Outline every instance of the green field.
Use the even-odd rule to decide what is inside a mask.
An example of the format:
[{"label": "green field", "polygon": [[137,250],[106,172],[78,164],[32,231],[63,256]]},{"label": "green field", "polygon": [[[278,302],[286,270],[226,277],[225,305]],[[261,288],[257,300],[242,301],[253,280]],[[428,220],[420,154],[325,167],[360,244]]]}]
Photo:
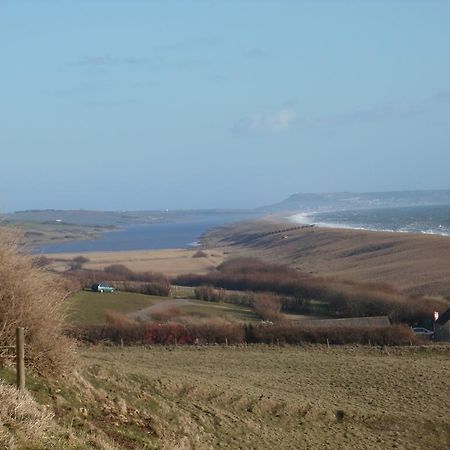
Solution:
[{"label": "green field", "polygon": [[77,324],[97,324],[104,323],[106,318],[105,311],[114,311],[126,314],[137,311],[142,309],[168,300],[167,298],[126,292],[102,293],[87,291],[81,291],[67,300],[67,311],[71,322]]},{"label": "green field", "polygon": [[89,325],[106,323],[106,311],[113,311],[125,314],[129,314],[142,312],[142,319],[146,320],[150,312],[146,312],[148,308],[155,306],[154,311],[160,311],[167,307],[175,308],[189,315],[196,315],[200,316],[229,318],[246,321],[256,320],[256,316],[250,308],[231,304],[210,302],[190,299],[176,299],[118,291],[111,293],[100,293],[88,291],[81,291],[67,300],[67,310],[70,323]]}]

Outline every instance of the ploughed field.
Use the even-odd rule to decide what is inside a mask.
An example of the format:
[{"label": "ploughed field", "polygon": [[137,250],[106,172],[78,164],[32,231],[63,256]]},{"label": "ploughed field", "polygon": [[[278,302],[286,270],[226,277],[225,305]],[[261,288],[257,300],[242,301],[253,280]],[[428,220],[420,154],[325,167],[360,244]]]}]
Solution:
[{"label": "ploughed field", "polygon": [[386,350],[379,347],[336,347],[308,346],[302,347],[254,346],[232,347],[134,347],[122,349],[96,346],[81,351],[81,373],[95,389],[95,401],[90,397],[85,404],[87,412],[82,420],[88,423],[101,423],[101,429],[124,448],[267,449],[347,448],[364,449],[396,448],[409,449],[446,449],[450,447],[450,346],[390,348]]}]

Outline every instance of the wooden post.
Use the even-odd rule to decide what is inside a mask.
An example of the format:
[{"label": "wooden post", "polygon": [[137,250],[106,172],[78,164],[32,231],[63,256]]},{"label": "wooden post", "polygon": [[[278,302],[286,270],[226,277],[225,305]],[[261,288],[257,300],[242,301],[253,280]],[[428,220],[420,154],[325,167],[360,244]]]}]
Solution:
[{"label": "wooden post", "polygon": [[17,390],[25,390],[25,365],[24,358],[25,354],[24,349],[24,328],[20,327],[16,327],[16,374]]},{"label": "wooden post", "polygon": [[328,350],[330,347],[330,345],[328,337],[326,340]]}]

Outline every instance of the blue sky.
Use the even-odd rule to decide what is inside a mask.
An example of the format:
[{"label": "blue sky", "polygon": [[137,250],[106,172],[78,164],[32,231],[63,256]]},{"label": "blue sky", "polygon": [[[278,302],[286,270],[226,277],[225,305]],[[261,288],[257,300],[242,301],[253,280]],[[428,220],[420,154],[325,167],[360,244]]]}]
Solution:
[{"label": "blue sky", "polygon": [[450,1],[264,1],[140,1],[132,0],[46,1],[0,0],[0,211],[39,208],[129,209],[251,207],[277,202],[295,192],[372,191],[449,188],[450,154]]}]

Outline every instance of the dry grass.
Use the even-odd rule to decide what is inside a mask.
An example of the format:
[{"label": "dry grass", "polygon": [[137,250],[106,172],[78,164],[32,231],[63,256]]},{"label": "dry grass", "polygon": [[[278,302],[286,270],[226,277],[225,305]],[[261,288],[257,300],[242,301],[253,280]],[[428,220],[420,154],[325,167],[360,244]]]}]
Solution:
[{"label": "dry grass", "polygon": [[[84,256],[89,258],[89,262],[84,264],[83,268],[94,270],[103,270],[106,266],[114,264],[122,264],[126,266],[131,270],[137,272],[143,272],[148,271],[161,272],[168,276],[175,276],[190,272],[206,273],[207,272],[222,262],[224,255],[220,252],[208,253],[208,257],[198,258],[194,258],[195,250],[169,249],[165,250],[126,251],[120,252],[93,252],[85,253]],[[52,267],[58,271],[63,271],[68,269],[71,260],[80,254],[74,254],[66,253],[64,254],[48,254],[47,257],[53,260]]]},{"label": "dry grass", "polygon": [[323,347],[284,347],[252,346],[243,348],[230,347],[126,348],[122,350],[97,347],[82,352],[82,373],[103,395],[103,401],[88,405],[88,421],[102,420],[102,430],[125,448],[201,449],[310,448],[356,448],[373,449],[388,448],[419,449],[426,448],[447,449],[450,444],[449,406],[450,386],[444,374],[450,371],[449,348],[393,348],[387,353],[380,348],[348,347],[327,349]]},{"label": "dry grass", "polygon": [[216,248],[233,255],[257,256],[271,262],[285,263],[300,269],[305,272],[365,282],[385,282],[412,293],[423,294],[447,295],[450,290],[450,280],[448,276],[447,265],[450,255],[450,238],[442,236],[379,232],[312,227],[293,230],[286,233],[267,234],[287,226],[280,218],[276,219],[264,220],[235,224],[210,232],[206,240],[208,246]]},{"label": "dry grass", "polygon": [[23,445],[26,443],[31,444],[38,441],[43,442],[47,440],[48,434],[55,425],[53,421],[54,414],[51,410],[37,404],[28,392],[19,392],[13,387],[0,384],[0,447],[5,449],[10,448],[14,448],[18,444]]},{"label": "dry grass", "polygon": [[25,328],[27,364],[41,372],[53,372],[62,373],[72,362],[72,342],[63,335],[66,325],[62,306],[67,293],[61,285],[48,273],[41,268],[35,266],[31,257],[18,252],[13,236],[3,230],[0,234],[0,345],[5,346],[13,345],[15,341],[15,328],[20,326]]}]

